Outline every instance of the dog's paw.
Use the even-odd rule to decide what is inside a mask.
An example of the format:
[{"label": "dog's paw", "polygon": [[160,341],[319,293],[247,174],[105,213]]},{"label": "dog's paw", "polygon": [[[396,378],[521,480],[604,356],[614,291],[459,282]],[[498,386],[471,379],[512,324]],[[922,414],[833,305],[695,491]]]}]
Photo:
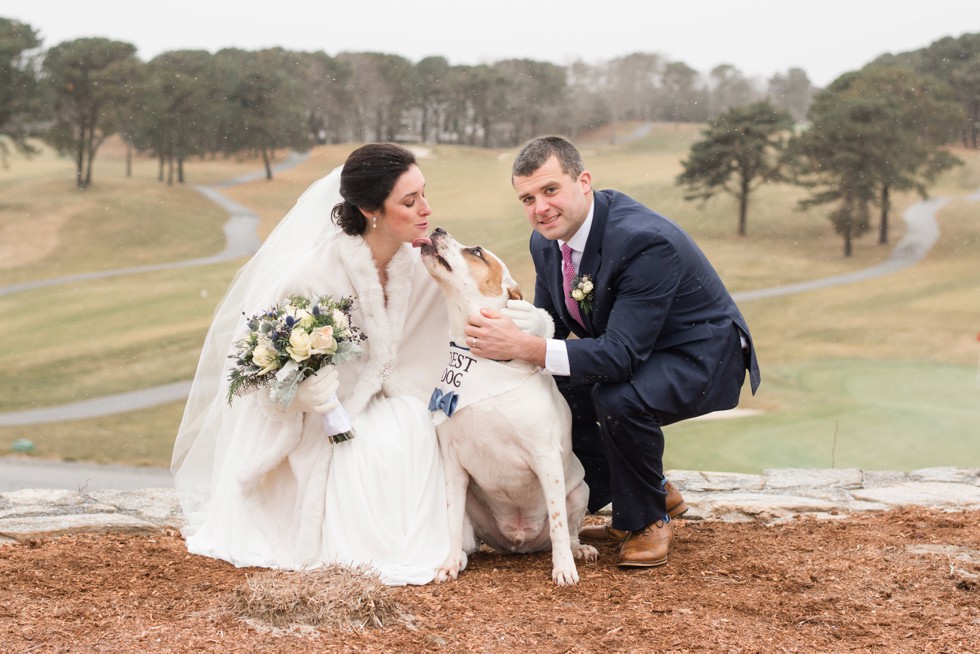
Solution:
[{"label": "dog's paw", "polygon": [[577,584],[579,580],[579,576],[576,567],[572,549],[557,547],[553,551],[553,564],[552,577],[555,584],[559,586],[568,586]]},{"label": "dog's paw", "polygon": [[554,566],[552,576],[554,583],[558,586],[569,586],[576,585],[579,581],[579,576],[574,565],[568,567]]},{"label": "dog's paw", "polygon": [[594,562],[598,560],[598,551],[594,546],[581,544],[571,546],[575,559],[587,562]]},{"label": "dog's paw", "polygon": [[439,583],[457,579],[459,572],[463,571],[467,564],[467,556],[465,552],[461,550],[456,554],[449,556],[437,570],[435,580]]},{"label": "dog's paw", "polygon": [[436,572],[435,580],[437,583],[441,583],[457,579],[458,575],[458,572],[446,567],[440,567]]}]

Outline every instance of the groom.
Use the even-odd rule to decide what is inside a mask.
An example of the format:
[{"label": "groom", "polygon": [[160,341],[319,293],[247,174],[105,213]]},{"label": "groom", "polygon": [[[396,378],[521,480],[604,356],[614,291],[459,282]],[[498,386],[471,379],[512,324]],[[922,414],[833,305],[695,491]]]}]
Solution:
[{"label": "groom", "polygon": [[[562,137],[548,136],[531,140],[518,154],[512,167],[512,182],[533,230],[530,247],[536,271],[535,305],[513,300],[501,315],[486,312],[472,317],[465,333],[475,353],[485,358],[530,360],[553,374],[573,413],[573,448],[585,467],[591,513],[612,502],[612,525],[584,527],[580,535],[583,540],[621,542],[618,566],[651,567],[666,564],[674,535],[670,518],[687,510],[679,491],[668,483],[663,474],[664,425],[737,405],[747,369],[753,394],[759,385],[760,373],[749,330],[737,306],[702,251],[678,225],[616,190],[593,191],[592,179],[574,145]],[[555,321],[555,339],[545,339],[542,309]]]}]

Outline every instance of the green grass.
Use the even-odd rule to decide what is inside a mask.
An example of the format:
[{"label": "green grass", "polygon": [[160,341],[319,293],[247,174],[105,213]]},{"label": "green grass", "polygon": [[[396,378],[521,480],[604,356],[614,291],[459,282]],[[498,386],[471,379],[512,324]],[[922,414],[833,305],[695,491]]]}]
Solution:
[{"label": "green grass", "polygon": [[32,454],[40,458],[168,467],[171,459],[175,433],[183,412],[184,402],[175,402],[148,409],[85,420],[0,428],[0,445],[5,453],[10,452],[10,444],[19,439],[27,439],[34,443],[35,449]]},{"label": "green grass", "polygon": [[[980,203],[955,199],[940,212],[941,238],[925,261],[911,269],[871,281],[741,305],[758,344],[764,384],[755,398],[743,392],[743,406],[763,413],[726,421],[698,421],[669,426],[666,465],[673,468],[757,472],[772,466],[851,467],[909,469],[931,465],[980,465],[980,394],[975,385],[980,277]],[[238,265],[227,264],[86,282],[0,297],[6,337],[0,350],[0,412],[23,410],[187,379],[192,375],[211,314]],[[121,148],[107,147],[96,162],[95,186],[82,194],[72,187],[72,165],[49,152],[29,162],[15,157],[7,170],[0,170],[0,251],[0,285],[79,272],[189,258],[215,252],[221,248],[223,214],[192,189],[157,183],[155,161],[138,161],[132,177],[125,177]],[[891,248],[877,246],[871,234],[856,242],[855,255],[847,260],[821,210],[797,211],[800,189],[774,184],[759,191],[750,209],[747,237],[737,237],[735,203],[727,196],[692,204],[673,182],[698,127],[661,125],[640,141],[610,144],[607,139],[579,140],[598,188],[621,189],[685,226],[699,241],[732,291],[762,288],[844,273],[879,263]],[[504,259],[528,295],[533,290],[533,269],[526,249],[530,229],[508,179],[514,151],[436,145],[421,162],[434,212],[431,223],[447,228],[464,243],[487,245]],[[173,405],[92,420],[0,429],[0,453],[19,437],[32,439],[43,457],[167,465],[181,409]],[[227,195],[261,215],[260,235],[265,236],[310,183],[341,163],[352,145],[318,147],[304,164],[276,176],[227,189]],[[257,160],[189,161],[187,171],[189,183],[213,183],[259,169]],[[980,189],[980,153],[958,152],[968,164],[945,175],[932,192],[958,197]],[[900,194],[893,216],[892,245],[902,236],[901,210],[919,198]]]},{"label": "green grass", "polygon": [[830,359],[824,361],[770,366],[764,370],[767,402],[776,404],[779,410],[723,421],[689,421],[667,427],[666,468],[722,470],[751,473],[778,467],[858,468],[884,470],[903,470],[935,466],[977,466],[980,413],[980,390],[976,385],[976,368],[911,361],[889,361]]},{"label": "green grass", "polygon": [[0,314],[5,315],[12,333],[18,334],[16,346],[5,347],[0,355],[6,373],[0,376],[0,412],[62,404],[191,378],[215,303],[220,299],[236,267],[230,263],[187,270],[154,272],[40,289],[0,298]]}]

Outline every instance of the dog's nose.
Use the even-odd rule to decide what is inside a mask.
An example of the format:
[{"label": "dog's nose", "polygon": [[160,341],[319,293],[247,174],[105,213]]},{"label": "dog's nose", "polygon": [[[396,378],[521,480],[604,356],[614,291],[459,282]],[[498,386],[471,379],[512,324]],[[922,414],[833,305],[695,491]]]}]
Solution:
[{"label": "dog's nose", "polygon": [[446,235],[447,233],[443,228],[439,227],[438,227],[433,230],[432,234]]}]

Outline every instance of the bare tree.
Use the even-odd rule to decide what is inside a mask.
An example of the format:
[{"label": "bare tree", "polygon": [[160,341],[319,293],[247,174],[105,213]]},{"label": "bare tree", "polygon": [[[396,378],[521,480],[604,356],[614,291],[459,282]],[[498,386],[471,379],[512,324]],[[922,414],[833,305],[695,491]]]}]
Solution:
[{"label": "bare tree", "polygon": [[[682,62],[670,62],[664,68],[661,92],[658,97],[658,113],[661,119],[676,122],[696,122],[707,118],[706,93],[699,83],[699,72]],[[703,109],[698,109],[699,104]]]},{"label": "bare tree", "polygon": [[805,71],[799,68],[790,68],[785,75],[776,73],[768,82],[768,96],[773,105],[790,113],[796,123],[804,121],[811,105],[815,91]]},{"label": "bare tree", "polygon": [[761,99],[761,93],[754,88],[750,80],[743,75],[735,66],[728,64],[723,64],[713,68],[709,74],[709,109],[711,116],[717,116],[734,107],[746,106]]},{"label": "bare tree", "polygon": [[308,130],[316,142],[321,144],[345,142],[354,140],[355,131],[350,118],[352,99],[350,94],[351,82],[351,70],[348,64],[322,52],[297,54],[304,60],[304,69],[303,73]]}]

